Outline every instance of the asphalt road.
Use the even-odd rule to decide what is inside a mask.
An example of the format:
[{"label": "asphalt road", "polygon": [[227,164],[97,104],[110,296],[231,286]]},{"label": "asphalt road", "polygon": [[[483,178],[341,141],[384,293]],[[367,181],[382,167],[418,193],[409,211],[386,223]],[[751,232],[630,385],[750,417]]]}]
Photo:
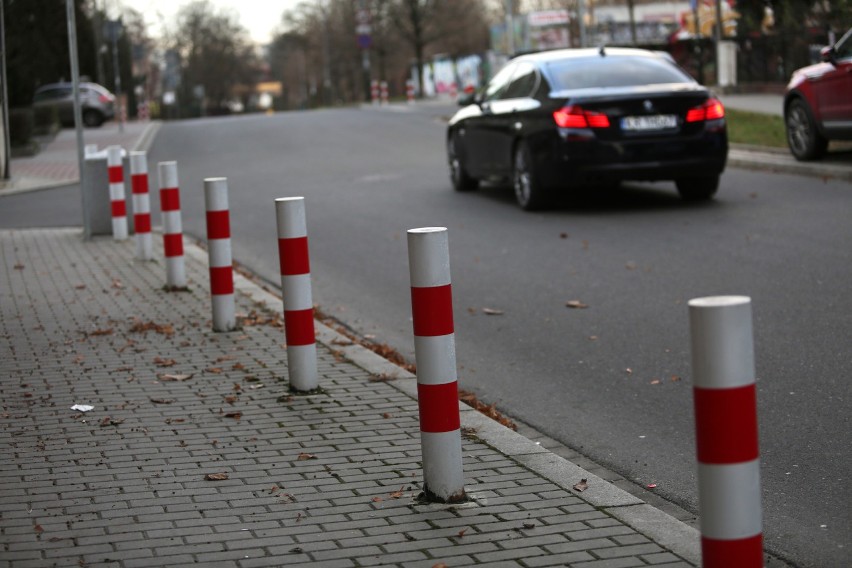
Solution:
[{"label": "asphalt road", "polygon": [[[729,169],[714,203],[694,205],[680,202],[672,184],[632,184],[617,192],[571,195],[550,212],[530,214],[517,209],[508,188],[488,188],[466,195],[450,190],[443,153],[442,109],[345,109],[164,124],[148,156],[152,173],[158,160],[179,161],[185,232],[204,237],[202,178],[229,177],[234,258],[274,284],[279,282],[273,198],[298,195],[306,196],[314,298],[322,309],[356,330],[413,357],[405,230],[425,226],[449,227],[460,383],[505,411],[644,486],[655,482],[659,494],[694,512],[697,506],[687,300],[705,295],[740,294],[753,298],[766,548],[797,565],[816,568],[849,565],[852,542],[849,483],[852,308],[852,186],[844,182]],[[74,198],[67,189],[3,199],[0,226],[24,223],[38,196],[40,223],[73,214]],[[569,300],[583,301],[588,309],[567,309]],[[501,309],[502,315],[486,315],[481,308]]]}]

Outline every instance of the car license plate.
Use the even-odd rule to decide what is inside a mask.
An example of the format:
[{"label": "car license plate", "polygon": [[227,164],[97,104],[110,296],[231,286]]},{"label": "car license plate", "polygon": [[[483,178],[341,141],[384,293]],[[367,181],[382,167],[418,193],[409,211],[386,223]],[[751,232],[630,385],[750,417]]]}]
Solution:
[{"label": "car license plate", "polygon": [[674,115],[651,115],[649,116],[630,116],[624,117],[621,121],[622,129],[626,131],[653,131],[669,129],[677,127],[677,117]]}]

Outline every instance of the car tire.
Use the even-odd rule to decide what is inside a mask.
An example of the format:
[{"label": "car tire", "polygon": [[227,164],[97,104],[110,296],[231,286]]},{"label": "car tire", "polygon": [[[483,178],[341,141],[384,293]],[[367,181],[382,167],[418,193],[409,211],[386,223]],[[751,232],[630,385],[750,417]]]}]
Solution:
[{"label": "car tire", "polygon": [[682,199],[689,201],[704,201],[709,200],[714,196],[718,189],[720,182],[720,175],[717,174],[708,176],[680,178],[675,181],[678,192]]},{"label": "car tire", "polygon": [[458,150],[458,135],[454,133],[448,138],[447,145],[447,152],[451,183],[454,190],[461,192],[472,191],[477,189],[479,184],[477,180],[469,175],[466,170],[460,154]]},{"label": "car tire", "polygon": [[828,142],[819,132],[818,127],[806,102],[800,99],[794,99],[790,104],[785,117],[785,122],[788,145],[791,152],[796,159],[800,161],[816,160],[822,157],[827,150]]},{"label": "car tire", "polygon": [[534,166],[528,146],[525,142],[521,142],[516,149],[514,156],[512,180],[516,201],[523,210],[530,211],[542,209],[547,205],[547,197],[544,189],[534,170]]},{"label": "car tire", "polygon": [[83,124],[87,127],[99,127],[103,124],[104,120],[102,114],[95,110],[91,109],[83,110],[82,116]]}]

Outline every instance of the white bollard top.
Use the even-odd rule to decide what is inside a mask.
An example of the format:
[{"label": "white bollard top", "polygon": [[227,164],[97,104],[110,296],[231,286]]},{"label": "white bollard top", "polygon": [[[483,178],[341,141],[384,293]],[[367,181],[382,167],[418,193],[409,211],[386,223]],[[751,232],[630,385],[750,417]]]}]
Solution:
[{"label": "white bollard top", "polygon": [[279,239],[290,238],[298,238],[307,236],[305,209],[305,202],[304,197],[300,196],[295,197],[277,198],[275,201],[278,237]]},{"label": "white bollard top", "polygon": [[120,146],[116,145],[112,145],[107,148],[107,154],[108,166],[112,167],[122,165],[122,160],[123,150]]},{"label": "white bollard top", "polygon": [[220,211],[229,209],[227,178],[223,177],[209,178],[204,179],[204,183],[205,203],[207,211]]},{"label": "white bollard top", "polygon": [[178,179],[177,162],[175,161],[169,161],[165,162],[159,162],[158,167],[158,171],[161,188],[175,188],[179,187]]},{"label": "white bollard top", "polygon": [[147,154],[143,151],[132,151],[130,154],[130,171],[131,175],[148,174],[147,163]]},{"label": "white bollard top", "polygon": [[693,381],[696,388],[723,389],[747,386],[755,383],[755,370],[752,322],[751,299],[745,296],[717,296],[693,299],[689,301],[690,326],[691,332]]},{"label": "white bollard top", "polygon": [[410,277],[411,287],[429,287],[444,286],[451,283],[448,241],[448,230],[444,227],[426,227],[408,230],[408,242]]}]

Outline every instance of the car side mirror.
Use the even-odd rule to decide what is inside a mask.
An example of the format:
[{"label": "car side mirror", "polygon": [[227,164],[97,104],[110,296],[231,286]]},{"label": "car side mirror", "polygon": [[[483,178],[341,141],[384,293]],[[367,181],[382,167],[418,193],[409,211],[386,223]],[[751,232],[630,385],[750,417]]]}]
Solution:
[{"label": "car side mirror", "polygon": [[827,46],[820,50],[821,61],[831,63],[832,65],[836,65],[836,52],[833,46]]},{"label": "car side mirror", "polygon": [[470,92],[465,92],[458,96],[457,100],[458,106],[466,106],[480,103],[477,99],[477,93],[474,91]]}]

